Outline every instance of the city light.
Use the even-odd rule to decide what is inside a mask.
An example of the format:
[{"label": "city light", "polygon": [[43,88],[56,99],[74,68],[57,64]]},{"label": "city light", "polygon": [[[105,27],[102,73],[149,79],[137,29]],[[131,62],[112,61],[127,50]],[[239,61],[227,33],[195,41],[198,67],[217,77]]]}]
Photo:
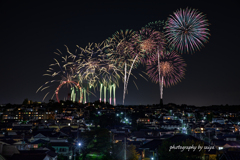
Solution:
[{"label": "city light", "polygon": [[[69,48],[65,54],[59,50],[54,52],[60,59],[49,56],[55,60],[50,64],[46,75],[50,77],[37,91],[43,91],[49,87],[50,91],[46,93],[42,101],[38,103],[30,102],[17,105],[5,104],[0,106],[0,118],[3,127],[0,133],[1,139],[8,139],[12,141],[17,138],[23,141],[17,148],[21,152],[22,148],[37,149],[35,155],[38,155],[37,150],[46,146],[44,141],[36,137],[34,133],[47,132],[52,137],[50,146],[54,152],[52,154],[59,159],[103,159],[107,157],[115,159],[125,159],[132,157],[137,157],[141,159],[155,160],[164,157],[188,159],[190,154],[192,160],[206,155],[202,153],[213,148],[215,153],[211,156],[224,157],[227,142],[233,148],[238,146],[227,141],[237,141],[238,133],[229,133],[239,131],[240,122],[234,121],[239,117],[240,109],[236,107],[232,108],[218,105],[207,106],[212,100],[204,101],[202,97],[198,98],[194,93],[202,92],[208,94],[207,90],[203,90],[197,81],[190,82],[191,79],[183,82],[189,86],[176,88],[176,92],[172,92],[171,97],[163,103],[163,87],[169,87],[178,83],[185,75],[185,69],[186,65],[180,54],[185,53],[192,53],[199,50],[207,40],[210,35],[207,21],[201,13],[187,8],[176,12],[158,25],[154,23],[149,26],[142,26],[129,34],[127,29],[124,34],[105,35],[101,44],[90,43],[86,46],[79,46],[75,44],[69,44],[78,48]],[[117,26],[115,24],[101,25],[91,17],[87,18],[97,25],[93,27],[103,33],[114,30],[105,27]],[[116,105],[115,89],[124,89],[122,94],[123,104]],[[140,76],[146,80],[151,79],[157,86],[148,85],[136,79]],[[85,30],[83,34],[79,33],[81,40],[99,36],[90,33],[90,37]],[[201,70],[209,71],[206,77],[212,74],[207,68],[206,62],[201,62]],[[198,75],[199,69],[193,68],[189,64],[188,68],[193,71],[190,76]],[[127,89],[128,84],[139,84],[139,91],[132,90],[132,86]],[[16,74],[16,84],[24,86],[23,91],[26,92],[24,88],[33,86],[21,84]],[[187,104],[178,104],[174,97],[176,93],[179,99]],[[32,144],[27,146],[23,140],[31,138]],[[104,19],[103,15],[96,10],[97,15],[96,19]],[[6,152],[7,158],[7,145],[2,145],[1,150]],[[27,134],[15,133],[16,130],[24,130]],[[195,150],[195,144],[198,149],[204,148],[203,152],[196,154],[201,151]],[[24,70],[27,74],[30,78],[33,72]],[[190,95],[183,94],[184,90],[189,90]],[[226,146],[216,146],[215,141],[220,143]],[[177,143],[168,148],[172,140]],[[224,150],[221,154],[216,152],[215,149]],[[33,46],[37,49],[42,48],[47,49],[42,45],[38,47]],[[48,62],[49,57],[45,57],[43,62]],[[149,90],[140,91],[141,86]],[[103,10],[103,5],[95,5]],[[196,59],[193,59],[190,64],[195,64]],[[141,73],[145,75],[135,75],[131,73]],[[193,153],[189,150],[189,146],[194,149]],[[160,87],[160,93],[156,92],[157,88]],[[157,97],[156,102],[150,99]],[[129,100],[125,98],[125,94],[129,96]],[[187,148],[181,156],[180,152]],[[195,37],[189,32],[195,32]],[[86,45],[87,41],[79,44]],[[96,97],[94,103],[92,96]],[[177,151],[170,152],[172,148]],[[81,17],[85,22],[86,17]],[[196,25],[193,20],[198,20]],[[55,19],[63,21],[67,19]],[[65,25],[59,25],[66,29]],[[39,44],[37,40],[32,42]],[[52,44],[53,48],[58,44]],[[29,51],[35,51],[31,47]],[[187,105],[190,101],[193,105]],[[231,136],[225,136],[226,132]],[[125,10],[118,9],[124,13]],[[49,15],[51,19],[56,18]],[[114,19],[119,17],[108,17]],[[181,23],[185,25],[182,29]],[[100,92],[95,95],[96,90]],[[51,100],[46,103],[47,98]],[[65,89],[60,90],[64,85]],[[111,12],[106,14],[111,16]],[[82,27],[78,28],[82,32]],[[220,136],[220,141],[216,140]],[[145,9],[146,14],[149,11]],[[81,23],[84,29],[84,23]],[[140,92],[144,92],[143,96]]]}]

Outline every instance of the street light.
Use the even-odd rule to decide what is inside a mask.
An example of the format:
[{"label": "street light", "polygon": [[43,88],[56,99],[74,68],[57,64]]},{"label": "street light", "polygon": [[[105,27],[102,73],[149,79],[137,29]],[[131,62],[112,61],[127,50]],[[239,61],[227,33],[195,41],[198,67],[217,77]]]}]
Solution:
[{"label": "street light", "polygon": [[73,152],[74,156],[74,160],[76,159],[76,151],[77,149],[80,156],[80,148],[82,144],[80,143],[82,142],[78,142],[77,145],[73,151],[74,153]]}]

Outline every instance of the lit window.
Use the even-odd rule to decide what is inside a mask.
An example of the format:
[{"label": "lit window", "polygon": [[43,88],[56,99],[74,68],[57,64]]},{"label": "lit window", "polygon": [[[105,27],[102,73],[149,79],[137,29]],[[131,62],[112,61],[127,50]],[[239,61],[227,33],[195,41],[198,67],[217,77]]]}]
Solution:
[{"label": "lit window", "polygon": [[222,150],[223,148],[224,147],[219,147],[219,150]]}]

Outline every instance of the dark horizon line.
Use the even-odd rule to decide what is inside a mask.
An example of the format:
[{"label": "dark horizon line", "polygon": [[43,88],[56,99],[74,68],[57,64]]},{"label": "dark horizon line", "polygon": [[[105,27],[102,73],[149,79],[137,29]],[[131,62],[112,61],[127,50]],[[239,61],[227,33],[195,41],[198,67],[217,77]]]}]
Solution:
[{"label": "dark horizon line", "polygon": [[[187,104],[182,104],[170,103],[166,103],[168,104],[163,104],[163,106],[165,106],[171,104],[178,106],[182,106],[195,107],[206,107],[221,106],[240,106],[240,104],[236,105],[232,105],[228,104],[222,105],[224,104],[218,105],[215,104],[211,105],[206,105],[200,106],[189,104],[191,105]],[[115,106],[146,106],[161,105],[157,103],[153,104],[142,104],[136,105],[138,104],[130,105],[126,105],[118,104]],[[11,104],[9,105],[24,105],[20,103],[16,104],[17,103],[10,103],[10,102],[8,103],[0,104],[0,106]],[[40,102],[34,101],[41,104],[44,103],[48,104],[50,102]],[[97,101],[95,101],[93,102],[88,102],[84,104],[93,103]],[[99,103],[103,103],[105,102],[101,102]],[[35,102],[33,101],[32,101],[33,103]],[[57,102],[56,100],[55,103]],[[66,102],[65,100],[64,102]],[[74,101],[73,103],[75,103]],[[111,105],[113,105],[112,103]]]}]

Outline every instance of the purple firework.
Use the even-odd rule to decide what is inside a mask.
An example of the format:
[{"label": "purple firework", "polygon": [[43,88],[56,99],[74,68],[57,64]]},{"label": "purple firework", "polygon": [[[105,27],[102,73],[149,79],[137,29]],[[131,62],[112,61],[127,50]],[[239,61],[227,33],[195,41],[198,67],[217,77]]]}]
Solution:
[{"label": "purple firework", "polygon": [[153,29],[147,28],[143,28],[133,36],[132,41],[132,46],[133,54],[136,56],[138,56],[138,61],[142,61],[140,62],[145,63],[148,61],[149,56],[150,56],[157,53],[157,49],[158,51],[162,51],[163,50],[165,45],[165,41],[163,33],[162,33]]},{"label": "purple firework", "polygon": [[203,44],[208,41],[210,35],[208,27],[209,25],[208,21],[202,13],[197,10],[193,9],[189,8],[191,9],[185,8],[187,9],[182,9],[178,10],[175,12],[167,19],[165,27],[164,27],[166,31],[165,30],[166,37],[171,47],[172,47],[177,51],[181,53],[191,53],[197,51],[195,50],[200,50],[201,47],[205,45]]},{"label": "purple firework", "polygon": [[172,52],[164,51],[163,54],[164,55],[160,57],[160,78],[159,80],[158,63],[158,57],[157,55],[153,55],[151,58],[151,60],[147,65],[147,72],[148,76],[152,79],[153,82],[158,83],[159,83],[159,81],[164,85],[162,86],[168,87],[176,84],[181,81],[185,74],[185,70],[186,64],[179,54],[173,51]]}]

